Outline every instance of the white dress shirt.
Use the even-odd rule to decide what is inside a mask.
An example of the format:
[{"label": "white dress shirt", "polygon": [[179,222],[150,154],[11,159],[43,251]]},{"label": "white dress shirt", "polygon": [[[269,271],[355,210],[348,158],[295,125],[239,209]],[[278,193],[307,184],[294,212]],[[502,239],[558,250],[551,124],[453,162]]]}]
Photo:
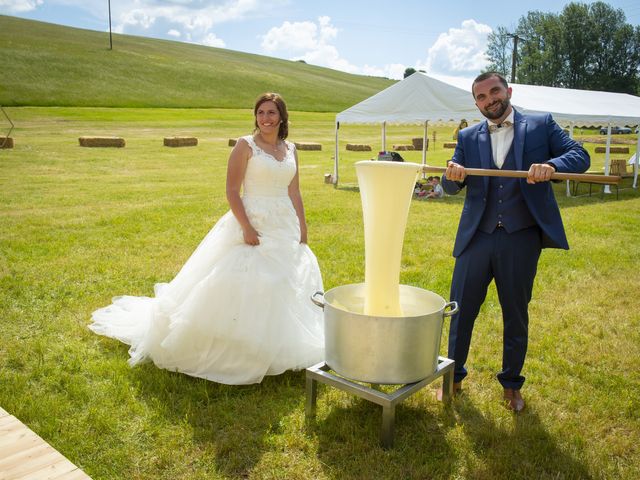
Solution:
[{"label": "white dress shirt", "polygon": [[[500,127],[490,134],[492,152],[495,165],[501,169],[513,141],[514,135],[514,128],[513,126],[514,116],[513,108],[511,112],[503,121],[509,121],[513,125]],[[487,127],[490,125],[497,125],[493,122],[487,119]]]}]

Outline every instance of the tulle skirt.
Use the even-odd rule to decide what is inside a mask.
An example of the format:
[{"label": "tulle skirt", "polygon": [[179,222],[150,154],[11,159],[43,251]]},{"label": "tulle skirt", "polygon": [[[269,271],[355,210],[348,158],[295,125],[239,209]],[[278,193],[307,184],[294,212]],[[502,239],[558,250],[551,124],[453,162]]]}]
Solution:
[{"label": "tulle skirt", "polygon": [[265,375],[275,375],[290,369],[303,369],[324,359],[324,347],[322,310],[309,301],[315,291],[324,289],[316,257],[307,245],[299,243],[300,233],[298,220],[289,197],[244,197],[243,201],[249,219],[260,235],[260,246],[250,246],[244,243],[240,226],[231,212],[227,212],[210,231],[174,279],[169,284],[156,284],[154,297],[115,296],[112,305],[93,312],[90,329],[99,334],[115,338],[131,346],[129,363],[133,365],[150,359],[159,367],[226,384],[247,384],[260,382]]}]

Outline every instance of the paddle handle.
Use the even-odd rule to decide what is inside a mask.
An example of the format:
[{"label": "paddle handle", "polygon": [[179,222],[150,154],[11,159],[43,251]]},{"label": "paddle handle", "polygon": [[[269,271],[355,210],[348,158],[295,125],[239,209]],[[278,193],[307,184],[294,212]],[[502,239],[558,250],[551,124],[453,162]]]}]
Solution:
[{"label": "paddle handle", "polygon": [[[602,184],[619,184],[621,177],[613,175],[587,174],[569,173],[556,173],[551,174],[551,180],[571,180],[575,181]],[[466,175],[476,176],[487,176],[517,178],[527,178],[529,172],[516,170],[502,170],[469,168],[465,168]],[[422,172],[435,172],[442,173],[446,172],[446,167],[439,167],[423,165]]]}]

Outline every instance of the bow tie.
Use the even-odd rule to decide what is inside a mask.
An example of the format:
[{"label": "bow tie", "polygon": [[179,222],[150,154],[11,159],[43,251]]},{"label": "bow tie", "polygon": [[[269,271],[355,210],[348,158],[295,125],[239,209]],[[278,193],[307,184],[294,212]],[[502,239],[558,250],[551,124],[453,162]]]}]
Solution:
[{"label": "bow tie", "polygon": [[498,124],[489,124],[488,127],[490,133],[493,133],[499,129],[509,127],[513,125],[513,123],[509,121],[503,121],[502,123]]}]

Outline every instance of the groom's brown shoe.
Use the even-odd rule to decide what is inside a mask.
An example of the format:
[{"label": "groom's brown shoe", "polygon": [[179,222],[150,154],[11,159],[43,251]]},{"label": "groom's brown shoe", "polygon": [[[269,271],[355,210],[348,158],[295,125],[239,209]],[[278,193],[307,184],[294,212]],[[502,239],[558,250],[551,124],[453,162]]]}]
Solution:
[{"label": "groom's brown shoe", "polygon": [[520,393],[520,390],[512,389],[508,388],[504,388],[504,398],[505,404],[508,409],[518,413],[525,409],[525,402],[523,398]]},{"label": "groom's brown shoe", "polygon": [[[455,396],[456,395],[462,391],[462,383],[460,382],[454,382],[453,385],[453,396]],[[441,386],[436,392],[436,397],[437,401],[443,401],[443,389]]]}]

